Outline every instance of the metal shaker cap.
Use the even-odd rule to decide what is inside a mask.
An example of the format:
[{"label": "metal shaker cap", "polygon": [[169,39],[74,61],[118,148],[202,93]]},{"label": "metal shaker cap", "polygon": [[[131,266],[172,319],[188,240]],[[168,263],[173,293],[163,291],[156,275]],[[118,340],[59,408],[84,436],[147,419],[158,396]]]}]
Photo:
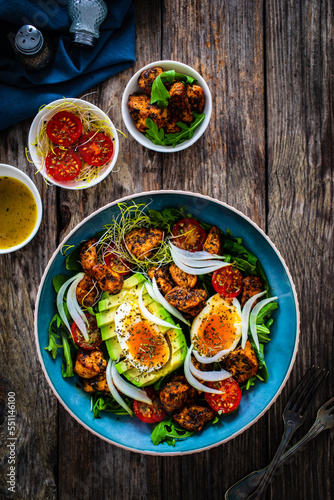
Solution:
[{"label": "metal shaker cap", "polygon": [[37,53],[42,47],[44,42],[42,33],[38,29],[31,25],[23,25],[18,31],[15,38],[15,45],[18,51],[24,54],[33,55]]}]

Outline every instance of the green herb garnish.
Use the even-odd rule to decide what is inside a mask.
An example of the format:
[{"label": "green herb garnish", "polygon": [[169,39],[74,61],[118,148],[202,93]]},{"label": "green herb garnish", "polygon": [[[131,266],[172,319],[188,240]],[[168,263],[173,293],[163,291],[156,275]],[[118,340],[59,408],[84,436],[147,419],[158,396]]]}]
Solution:
[{"label": "green herb garnish", "polygon": [[171,133],[165,134],[164,130],[163,128],[159,129],[154,121],[150,118],[146,119],[145,123],[148,128],[145,134],[146,137],[151,140],[154,144],[158,145],[167,146],[172,146],[174,147],[178,144],[192,138],[195,130],[205,118],[205,114],[198,114],[194,112],[193,114],[195,119],[189,126],[182,122],[177,122],[177,125],[181,128],[181,132]]},{"label": "green herb garnish", "polygon": [[164,84],[165,83],[172,84],[176,80],[182,81],[187,84],[193,84],[196,80],[189,76],[183,74],[177,73],[173,70],[169,70],[160,74],[154,81],[152,85],[151,96],[151,104],[156,103],[159,107],[163,109],[167,107],[170,95]]},{"label": "green herb garnish", "polygon": [[170,418],[169,419],[161,421],[154,429],[151,435],[152,442],[155,446],[162,442],[166,442],[170,446],[175,446],[176,440],[185,439],[193,435],[195,433],[187,431],[179,426]]}]

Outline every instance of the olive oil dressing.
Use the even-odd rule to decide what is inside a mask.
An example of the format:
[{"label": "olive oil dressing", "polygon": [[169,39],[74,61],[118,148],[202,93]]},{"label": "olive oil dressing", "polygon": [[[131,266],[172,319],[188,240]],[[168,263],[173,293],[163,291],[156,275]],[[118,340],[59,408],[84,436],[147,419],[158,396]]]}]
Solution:
[{"label": "olive oil dressing", "polygon": [[8,249],[21,243],[29,237],[35,227],[37,219],[37,207],[35,199],[32,193],[28,187],[18,179],[6,176],[0,176],[0,249]]}]

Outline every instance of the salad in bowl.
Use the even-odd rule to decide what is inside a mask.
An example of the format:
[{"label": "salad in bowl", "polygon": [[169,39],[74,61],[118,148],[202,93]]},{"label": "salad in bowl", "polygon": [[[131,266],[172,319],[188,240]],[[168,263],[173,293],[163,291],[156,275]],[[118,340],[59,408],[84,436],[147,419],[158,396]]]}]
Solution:
[{"label": "salad in bowl", "polygon": [[131,417],[130,425],[136,426],[138,420],[148,427],[152,446],[175,445],[204,432],[210,427],[217,428],[231,415],[237,414],[247,392],[267,383],[269,375],[266,359],[266,346],[271,338],[271,330],[280,301],[267,277],[260,260],[243,242],[242,235],[234,236],[229,227],[205,221],[196,209],[193,214],[187,206],[172,204],[154,208],[150,201],[130,200],[117,203],[117,211],[94,233],[91,228],[74,244],[64,244],[58,257],[67,273],[54,273],[51,277],[54,290],[43,290],[43,294],[55,294],[56,311],[49,319],[48,342],[43,346],[51,361],[57,362],[64,382],[75,381],[68,389],[84,394],[87,407],[91,412],[91,420],[107,421],[111,413],[117,416],[117,421]]}]

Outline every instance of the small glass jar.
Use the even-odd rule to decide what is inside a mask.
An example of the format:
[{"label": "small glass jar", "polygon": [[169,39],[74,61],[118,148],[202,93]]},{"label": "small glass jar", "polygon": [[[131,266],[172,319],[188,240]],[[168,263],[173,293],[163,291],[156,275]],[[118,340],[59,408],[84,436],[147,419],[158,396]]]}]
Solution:
[{"label": "small glass jar", "polygon": [[31,25],[23,25],[18,31],[15,38],[16,58],[28,71],[38,71],[45,68],[51,64],[54,53],[52,43],[48,38],[44,38],[42,34],[38,29]]}]

